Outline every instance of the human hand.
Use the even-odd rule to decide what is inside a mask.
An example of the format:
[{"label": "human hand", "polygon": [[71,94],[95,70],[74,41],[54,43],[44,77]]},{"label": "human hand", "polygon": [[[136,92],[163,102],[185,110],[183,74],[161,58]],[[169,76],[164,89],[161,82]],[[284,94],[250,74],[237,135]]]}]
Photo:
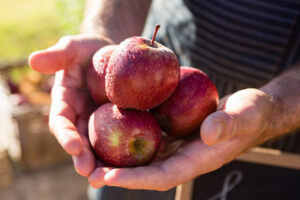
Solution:
[{"label": "human hand", "polygon": [[88,131],[87,127],[89,116],[92,111],[92,104],[85,86],[85,72],[91,58],[98,49],[104,46],[113,43],[106,38],[90,35],[78,35],[76,36],[68,36],[61,38],[57,44],[45,50],[35,52],[30,55],[29,60],[29,64],[33,69],[42,73],[49,74],[56,73],[55,80],[51,95],[52,99],[49,121],[49,128],[65,151],[72,156],[75,168],[78,173],[83,176],[88,176],[95,167],[95,159],[89,144],[87,135]]},{"label": "human hand", "polygon": [[270,116],[275,104],[264,92],[256,89],[246,89],[237,92],[227,97],[221,99],[218,110],[207,117],[202,124],[200,133],[201,137],[188,142],[173,155],[164,160],[158,159],[147,166],[143,166],[134,168],[116,168],[99,166],[93,171],[89,177],[89,182],[92,186],[97,188],[105,185],[122,187],[132,189],[143,189],[164,191],[176,186],[202,174],[215,170],[227,163],[251,147],[263,142],[269,138],[267,133],[272,125]]}]

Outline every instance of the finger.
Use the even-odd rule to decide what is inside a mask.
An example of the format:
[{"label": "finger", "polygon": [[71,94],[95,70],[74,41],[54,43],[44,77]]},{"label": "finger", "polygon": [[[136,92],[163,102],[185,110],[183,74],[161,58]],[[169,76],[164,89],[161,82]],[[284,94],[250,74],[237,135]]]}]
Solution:
[{"label": "finger", "polygon": [[[71,155],[77,155],[81,154],[82,150],[82,143],[81,138],[75,125],[76,118],[76,114],[74,109],[69,105],[68,101],[64,101],[59,99],[63,98],[63,93],[61,87],[57,87],[55,86],[52,91],[52,98],[50,114],[49,122],[49,126],[51,131],[65,151]],[[57,99],[53,98],[56,95]],[[66,95],[69,97],[70,95]]]},{"label": "finger", "polygon": [[149,167],[127,168],[116,168],[109,171],[104,175],[104,180],[106,184],[106,185],[111,186],[121,187],[131,189],[141,189],[160,190],[164,190],[166,184],[169,186],[170,183],[166,183],[165,178],[167,176],[162,168],[155,166],[147,166]]},{"label": "finger", "polygon": [[110,167],[105,167],[101,162],[97,162],[97,167],[90,175],[88,179],[89,184],[94,188],[100,188],[106,185],[104,179],[105,174],[114,168]]},{"label": "finger", "polygon": [[94,156],[92,152],[89,148],[84,147],[81,154],[77,156],[72,156],[73,161],[74,165],[74,167],[77,173],[81,175],[81,176],[88,177],[95,168],[95,161]]},{"label": "finger", "polygon": [[94,155],[89,143],[87,125],[88,121],[84,118],[78,118],[77,121],[76,125],[77,129],[79,132],[82,142],[82,144],[83,150],[81,154],[77,156],[73,156],[74,167],[79,174],[83,176],[88,177],[96,167],[96,163]]},{"label": "finger", "polygon": [[111,41],[106,38],[101,38],[93,36],[78,35],[76,36],[67,36],[60,39],[57,44],[45,50],[37,51],[31,54],[28,60],[29,64],[33,69],[42,73],[48,74],[52,74],[62,69],[67,69],[77,64],[83,65],[90,59],[94,52],[95,52],[101,47],[106,45],[111,44]]},{"label": "finger", "polygon": [[195,171],[199,170],[199,166],[196,164],[194,159],[184,153],[179,153],[164,161],[157,164],[156,163],[146,166],[134,168],[125,168],[113,169],[109,171],[105,174],[104,179],[106,184],[111,186],[124,187],[130,189],[141,189],[154,190],[165,191],[170,189],[181,183],[185,182],[194,177],[198,173]]},{"label": "finger", "polygon": [[201,126],[200,132],[203,142],[208,145],[212,145],[219,142],[229,139],[235,136],[244,136],[248,134],[251,134],[253,138],[260,135],[265,129],[268,124],[268,114],[272,108],[269,100],[266,94],[256,89],[245,89],[235,93],[231,95],[227,98],[222,110],[220,110],[208,116],[204,121]]},{"label": "finger", "polygon": [[[82,148],[82,143],[80,133],[87,136],[87,128],[88,114],[90,110],[89,106],[88,99],[84,94],[76,90],[66,88],[56,83],[59,78],[60,73],[57,73],[56,78],[56,82],[53,87],[51,96],[52,96],[49,125],[52,132],[57,139],[60,144],[65,150],[68,153],[72,155],[77,155],[81,154]],[[84,119],[76,119],[78,115],[79,116]],[[84,121],[84,124],[79,122]]]},{"label": "finger", "polygon": [[57,116],[54,118],[50,117],[49,125],[51,131],[54,135],[58,141],[59,143],[66,152],[71,155],[80,155],[82,151],[82,141],[80,136],[77,131],[77,130],[72,121],[65,117],[60,115],[61,116]]},{"label": "finger", "polygon": [[231,95],[227,95],[221,99],[220,100],[218,104],[217,110],[225,110],[226,108],[226,103],[227,101],[230,96]]},{"label": "finger", "polygon": [[216,144],[216,143],[230,138],[234,135],[235,135],[236,131],[238,128],[239,124],[238,117],[225,111],[218,111],[214,113],[213,113],[206,118],[203,122],[201,126],[200,132],[202,141],[207,145],[212,145]]},{"label": "finger", "polygon": [[[213,153],[208,146],[204,145],[202,141],[197,139],[187,145],[178,153],[172,156],[166,160],[158,164],[154,163],[150,165],[141,167],[133,168],[127,168],[113,169],[106,173],[104,177],[105,182],[107,185],[127,188],[130,189],[142,189],[164,191],[168,190],[193,178],[203,172],[203,173],[208,171],[208,169],[215,169],[221,166],[218,162],[211,162],[208,157],[208,160],[206,156],[207,155],[212,157]],[[208,153],[201,154],[204,151],[208,151]]]},{"label": "finger", "polygon": [[82,135],[81,134],[81,138],[83,142],[83,149],[80,155],[76,156],[72,156],[73,161],[75,170],[77,171],[77,173],[83,176],[88,177],[95,168],[96,167],[96,163],[94,155],[89,145],[88,139],[86,136]]},{"label": "finger", "polygon": [[89,184],[94,188],[100,188],[104,186],[105,186],[104,176],[107,172],[108,171],[103,168],[96,168],[90,175],[88,179]]},{"label": "finger", "polygon": [[219,168],[224,164],[230,161],[242,152],[236,150],[245,146],[247,142],[235,138],[226,142],[217,144],[213,146],[204,145],[202,141],[198,139],[192,141],[183,147],[180,153],[174,155],[163,162],[159,165],[152,164],[148,166],[133,168],[122,168],[109,170],[105,175],[104,178],[106,185],[113,186],[122,187],[130,189],[140,189],[164,191],[168,190],[191,179]]},{"label": "finger", "polygon": [[31,68],[42,73],[48,74],[52,74],[62,69],[66,69],[67,67],[72,65],[75,59],[74,59],[77,53],[76,42],[73,40],[69,38],[62,38],[58,43],[48,49],[34,52],[29,56],[29,64]]}]

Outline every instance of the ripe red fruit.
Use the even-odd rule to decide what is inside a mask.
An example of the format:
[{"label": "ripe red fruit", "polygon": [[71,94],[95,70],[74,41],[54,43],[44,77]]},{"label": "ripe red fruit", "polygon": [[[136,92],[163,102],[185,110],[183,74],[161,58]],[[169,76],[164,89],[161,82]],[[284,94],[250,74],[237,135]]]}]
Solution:
[{"label": "ripe red fruit", "polygon": [[89,66],[87,70],[87,86],[90,94],[92,98],[97,105],[101,105],[104,103],[109,101],[105,92],[105,81],[106,69],[111,55],[117,46],[118,45],[109,45],[100,49],[95,53]]},{"label": "ripe red fruit", "polygon": [[139,110],[143,110],[155,107],[159,105],[169,97],[175,89],[179,80],[179,63],[175,54],[169,49],[158,43],[142,37],[132,37],[123,41],[116,49],[111,56],[106,72],[106,81],[105,85],[106,93],[109,99],[120,108],[131,108]]},{"label": "ripe red fruit", "polygon": [[156,118],[159,122],[162,128],[167,134],[175,136],[183,136],[191,133],[200,127],[201,123],[208,115],[216,110],[219,98],[218,92],[214,84],[208,76],[202,71],[198,69],[191,67],[181,67],[180,72],[180,80],[178,86],[174,92],[169,99],[168,99],[162,104],[151,111]]},{"label": "ripe red fruit", "polygon": [[115,105],[111,103],[106,103],[98,108],[91,116],[89,122],[89,139],[96,155],[101,161],[108,165],[118,167],[130,167],[148,164],[154,157],[159,148],[162,133],[158,123],[150,113],[145,111],[127,110],[120,109]]}]

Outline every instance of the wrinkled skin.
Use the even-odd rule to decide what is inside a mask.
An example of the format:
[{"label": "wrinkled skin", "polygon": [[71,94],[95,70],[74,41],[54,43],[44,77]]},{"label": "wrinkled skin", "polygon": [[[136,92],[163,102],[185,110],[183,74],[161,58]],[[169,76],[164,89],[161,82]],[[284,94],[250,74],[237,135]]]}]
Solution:
[{"label": "wrinkled skin", "polygon": [[87,176],[91,185],[98,188],[106,185],[137,189],[167,190],[192,178],[217,169],[251,147],[268,139],[266,132],[270,130],[270,114],[274,109],[274,104],[265,93],[257,89],[248,89],[237,92],[228,97],[221,99],[218,110],[207,117],[202,124],[200,134],[202,140],[198,138],[186,143],[180,151],[167,158],[157,159],[148,166],[133,168],[118,168],[106,167],[94,158],[87,137],[87,120],[91,110],[87,108],[90,101],[85,85],[82,72],[86,69],[88,61],[97,49],[110,43],[106,39],[87,35],[64,38],[56,45],[46,50],[35,52],[30,56],[29,61],[32,68],[43,73],[56,73],[55,82],[52,93],[52,103],[49,123],[52,132],[62,146],[73,158],[75,168],[80,175]]}]

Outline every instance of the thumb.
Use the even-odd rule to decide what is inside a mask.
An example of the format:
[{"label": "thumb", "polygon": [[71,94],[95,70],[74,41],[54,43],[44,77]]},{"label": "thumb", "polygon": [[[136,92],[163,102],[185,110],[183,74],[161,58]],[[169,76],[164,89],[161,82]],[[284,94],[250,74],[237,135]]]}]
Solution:
[{"label": "thumb", "polygon": [[48,49],[34,52],[29,56],[28,62],[32,69],[42,73],[49,74],[55,73],[56,72],[62,69],[66,69],[68,66],[72,65],[74,61],[74,57],[76,56],[76,48],[71,48],[71,46],[74,46],[74,40],[68,37],[62,37],[64,38],[60,39],[58,43]]},{"label": "thumb", "polygon": [[226,140],[231,138],[236,135],[241,134],[246,135],[251,133],[251,137],[254,137],[265,131],[269,123],[269,116],[273,108],[269,98],[265,93],[257,89],[251,89],[247,89],[241,90],[229,96],[224,98],[224,105],[219,105],[219,109],[223,109],[215,112],[208,116],[203,122],[201,126],[201,137],[204,143],[208,145],[212,145],[218,142]]},{"label": "thumb", "polygon": [[100,48],[106,45],[112,44],[112,42],[107,38],[97,36],[89,35],[76,35],[74,36],[66,36],[60,39],[57,44],[45,50],[37,51],[32,53],[29,57],[28,62],[32,69],[42,73],[48,74],[52,74],[60,70],[65,69],[71,68],[75,65],[79,65],[86,64],[95,52]]},{"label": "thumb", "polygon": [[220,110],[208,116],[203,122],[201,126],[200,132],[202,141],[207,145],[212,145],[224,140],[228,139],[235,135],[240,126],[240,120],[239,120],[237,115],[231,114],[223,110]]}]

